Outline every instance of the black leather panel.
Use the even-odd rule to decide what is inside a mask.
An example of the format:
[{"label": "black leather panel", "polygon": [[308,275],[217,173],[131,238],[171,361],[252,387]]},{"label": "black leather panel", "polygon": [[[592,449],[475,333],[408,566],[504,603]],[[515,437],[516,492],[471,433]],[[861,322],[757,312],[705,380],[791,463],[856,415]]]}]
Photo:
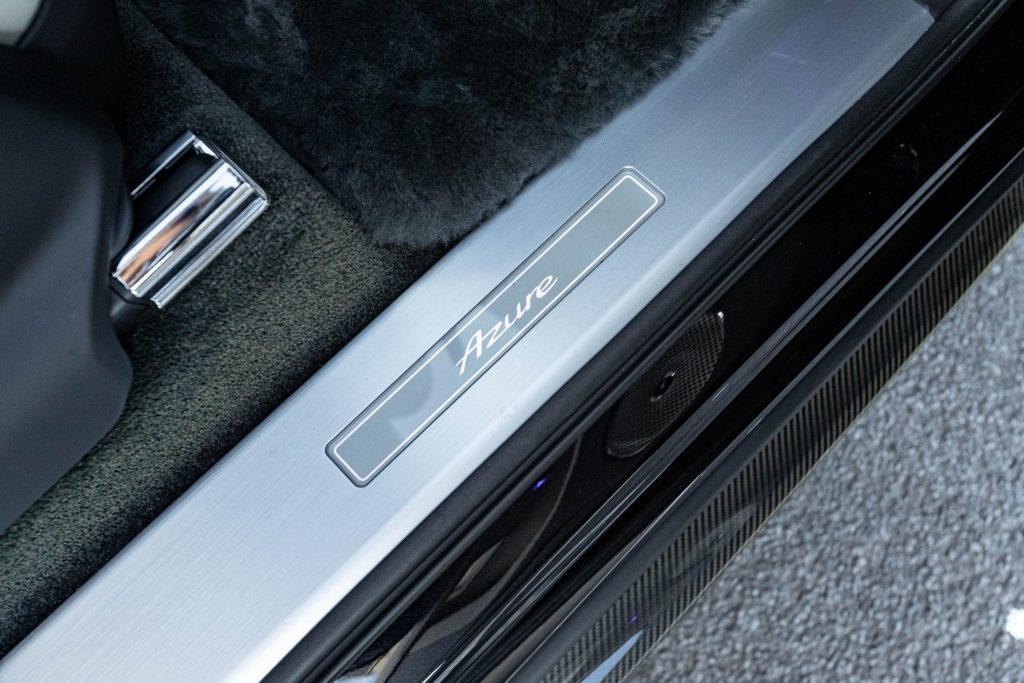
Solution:
[{"label": "black leather panel", "polygon": [[6,47],[0,51],[0,267],[0,531],[7,526],[105,434],[120,413],[130,384],[131,366],[110,322],[109,263],[122,193],[121,147],[118,135],[102,109],[79,91],[77,84],[41,57]]},{"label": "black leather panel", "polygon": [[125,59],[117,13],[113,0],[42,0],[38,13],[18,44],[19,49],[43,58],[73,78],[78,88],[100,103],[115,121],[120,120],[124,108]]}]

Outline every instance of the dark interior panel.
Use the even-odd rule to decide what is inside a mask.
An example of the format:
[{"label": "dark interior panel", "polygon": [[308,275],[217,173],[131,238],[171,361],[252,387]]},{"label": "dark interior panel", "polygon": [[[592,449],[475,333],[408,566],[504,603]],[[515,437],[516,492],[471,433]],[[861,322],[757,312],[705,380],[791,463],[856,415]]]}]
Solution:
[{"label": "dark interior panel", "polygon": [[71,77],[54,68],[47,58],[12,49],[0,49],[0,196],[4,197],[0,230],[0,386],[0,460],[0,530],[12,522],[113,425],[126,399],[132,368],[109,319],[108,265],[111,254],[125,237],[126,210],[121,177],[122,146],[112,123]]}]

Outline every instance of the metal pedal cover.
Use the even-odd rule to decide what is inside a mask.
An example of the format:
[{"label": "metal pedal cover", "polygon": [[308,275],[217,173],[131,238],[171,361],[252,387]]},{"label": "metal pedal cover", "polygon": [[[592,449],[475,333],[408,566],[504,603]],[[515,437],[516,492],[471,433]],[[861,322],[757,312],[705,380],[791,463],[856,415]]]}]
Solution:
[{"label": "metal pedal cover", "polygon": [[266,209],[268,202],[265,192],[212,142],[191,132],[185,132],[150,164],[130,193],[137,230],[134,239],[115,261],[113,269],[114,289],[126,299],[134,299],[133,303],[152,303],[162,308],[174,297]]}]

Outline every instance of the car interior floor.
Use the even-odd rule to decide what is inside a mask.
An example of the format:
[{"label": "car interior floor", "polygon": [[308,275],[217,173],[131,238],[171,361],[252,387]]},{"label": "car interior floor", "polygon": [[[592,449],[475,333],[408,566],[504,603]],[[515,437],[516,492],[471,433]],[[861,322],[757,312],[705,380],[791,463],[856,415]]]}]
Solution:
[{"label": "car interior floor", "polygon": [[95,448],[0,537],[0,656],[9,650],[158,515],[468,232],[511,199],[532,178],[571,152],[575,145],[666,75],[714,28],[735,0],[559,3],[537,1],[509,3],[325,2],[120,0],[119,7],[129,69],[128,109],[122,129],[127,171],[139,170],[186,128],[214,140],[267,191],[271,203],[265,213],[165,310],[149,310],[125,342],[136,373],[121,420]]}]

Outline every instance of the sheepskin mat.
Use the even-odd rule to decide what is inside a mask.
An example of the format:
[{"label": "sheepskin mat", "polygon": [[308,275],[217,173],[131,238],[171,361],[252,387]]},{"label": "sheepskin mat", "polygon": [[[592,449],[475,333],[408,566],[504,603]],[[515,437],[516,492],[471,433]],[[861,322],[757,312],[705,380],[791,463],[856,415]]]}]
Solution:
[{"label": "sheepskin mat", "polygon": [[585,137],[673,69],[738,0],[352,0],[136,0],[153,21],[331,191],[378,242],[422,246],[454,242],[515,195],[528,180],[569,153]]}]

